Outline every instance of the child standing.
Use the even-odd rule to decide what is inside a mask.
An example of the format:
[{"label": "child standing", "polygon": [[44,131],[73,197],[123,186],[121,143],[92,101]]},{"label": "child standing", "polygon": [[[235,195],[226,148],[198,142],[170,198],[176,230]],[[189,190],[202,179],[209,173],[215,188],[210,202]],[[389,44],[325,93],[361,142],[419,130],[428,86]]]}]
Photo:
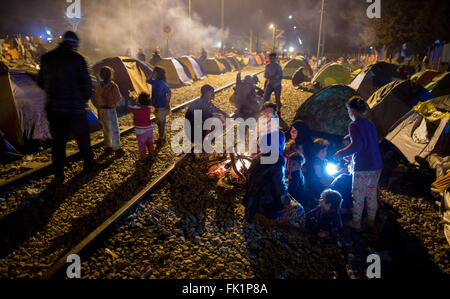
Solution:
[{"label": "child standing", "polygon": [[149,80],[146,82],[152,85],[152,104],[155,109],[156,120],[158,128],[159,134],[159,138],[157,141],[157,147],[163,146],[166,141],[166,133],[165,128],[167,115],[170,114],[170,107],[171,93],[170,89],[166,83],[166,75],[164,69],[155,66],[151,80]]},{"label": "child standing", "polygon": [[113,81],[114,72],[112,68],[108,67],[103,67],[100,71],[101,84],[96,89],[96,98],[99,108],[98,110],[99,114],[99,119],[103,129],[104,135],[105,152],[109,152],[114,151],[118,154],[123,154],[123,150],[121,149],[119,125],[117,117],[116,106],[121,100],[121,95],[118,86]]},{"label": "child standing", "polygon": [[134,119],[134,126],[138,143],[139,150],[140,154],[139,156],[139,160],[144,160],[147,156],[147,148],[151,156],[155,155],[154,154],[153,137],[153,129],[152,124],[150,118],[150,98],[149,94],[145,93],[141,93],[138,98],[138,102],[137,104],[130,101],[128,108],[131,113],[133,113]]},{"label": "child standing", "polygon": [[361,227],[361,223],[365,202],[367,205],[368,225],[374,229],[377,209],[378,208],[377,197],[378,182],[381,174],[382,166],[382,162],[379,149],[377,131],[373,123],[364,116],[368,106],[362,98],[356,96],[349,99],[347,103],[347,108],[349,116],[352,121],[349,125],[349,134],[352,142],[346,147],[338,151],[335,155],[336,159],[352,156],[354,168],[352,187],[352,192],[354,201],[353,210],[353,218],[349,225],[358,231]]}]

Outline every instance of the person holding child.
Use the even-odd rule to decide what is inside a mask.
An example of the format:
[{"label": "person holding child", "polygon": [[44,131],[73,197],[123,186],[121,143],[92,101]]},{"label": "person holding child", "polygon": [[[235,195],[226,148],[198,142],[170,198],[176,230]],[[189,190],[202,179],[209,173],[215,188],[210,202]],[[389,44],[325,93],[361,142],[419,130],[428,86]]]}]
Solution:
[{"label": "person holding child", "polygon": [[133,114],[134,120],[134,126],[136,134],[139,150],[139,159],[140,161],[144,160],[147,156],[147,148],[151,157],[155,154],[153,142],[153,129],[152,124],[150,118],[151,111],[150,106],[150,97],[148,93],[141,93],[138,98],[137,103],[132,101],[129,102],[128,107],[129,111]]}]

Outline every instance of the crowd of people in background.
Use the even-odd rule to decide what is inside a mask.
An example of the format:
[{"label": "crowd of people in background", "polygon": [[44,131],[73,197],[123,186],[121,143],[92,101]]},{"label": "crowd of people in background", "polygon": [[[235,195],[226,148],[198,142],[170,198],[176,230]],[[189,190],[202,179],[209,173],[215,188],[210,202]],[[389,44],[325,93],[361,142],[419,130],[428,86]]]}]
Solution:
[{"label": "crowd of people in background", "polygon": [[[258,80],[250,76],[241,81],[240,76],[234,95],[236,108],[241,96],[258,109],[258,153],[252,161],[243,202],[248,220],[270,224],[287,224],[313,232],[323,239],[333,237],[342,227],[341,213],[343,204],[353,214],[348,226],[360,231],[364,206],[367,210],[369,228],[374,226],[376,217],[378,182],[382,167],[375,126],[365,117],[366,103],[357,96],[350,98],[347,104],[348,114],[351,121],[349,125],[349,136],[343,140],[342,149],[333,154],[328,152],[329,142],[322,138],[314,138],[306,123],[300,120],[295,121],[285,133],[280,130],[279,123],[282,93],[281,82],[283,73],[276,54],[272,52],[264,73],[266,81],[264,90],[257,87]],[[79,41],[75,33],[67,32],[58,48],[42,56],[38,82],[47,94],[47,112],[53,139],[52,157],[56,181],[61,183],[64,179],[65,146],[70,136],[75,137],[84,161],[84,172],[89,172],[95,165],[91,147],[86,104],[92,95],[92,84],[86,62],[76,51]],[[153,125],[150,118],[152,109],[155,113],[159,139],[155,142],[158,149],[166,142],[166,119],[170,112],[171,91],[166,82],[165,71],[157,66],[146,83],[152,84],[152,95],[141,93],[128,102],[127,106],[133,117],[140,162],[155,155]],[[95,93],[105,140],[105,152],[123,156],[116,110],[116,106],[122,97],[114,78],[114,71],[107,66],[100,70],[101,81]],[[205,84],[201,89],[201,98],[190,105],[184,118],[192,124],[186,135],[194,137],[194,112],[202,111],[202,122],[209,118],[219,118],[224,126],[229,115],[214,105],[214,87]],[[344,159],[348,170],[335,177],[326,173],[327,157],[334,155],[336,161]],[[262,164],[263,157],[273,155],[276,150],[276,163]],[[278,136],[279,144],[272,144],[274,136]],[[271,103],[271,93],[275,93],[275,104]],[[206,135],[211,131],[203,131],[203,139]]]}]

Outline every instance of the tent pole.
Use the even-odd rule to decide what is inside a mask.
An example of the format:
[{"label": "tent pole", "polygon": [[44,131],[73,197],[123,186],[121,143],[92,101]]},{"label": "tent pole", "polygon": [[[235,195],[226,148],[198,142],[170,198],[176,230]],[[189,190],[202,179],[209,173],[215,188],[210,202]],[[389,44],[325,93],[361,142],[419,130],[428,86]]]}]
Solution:
[{"label": "tent pole", "polygon": [[221,39],[222,37],[221,44],[221,54],[223,57],[224,53],[224,0],[221,0]]}]

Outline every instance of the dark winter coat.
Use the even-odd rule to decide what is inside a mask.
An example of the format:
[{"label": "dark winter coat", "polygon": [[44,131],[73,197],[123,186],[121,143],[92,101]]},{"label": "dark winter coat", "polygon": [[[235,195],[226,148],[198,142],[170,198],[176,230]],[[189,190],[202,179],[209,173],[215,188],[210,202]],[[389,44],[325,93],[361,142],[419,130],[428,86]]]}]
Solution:
[{"label": "dark winter coat", "polygon": [[83,56],[78,53],[71,47],[63,43],[57,48],[42,56],[38,78],[38,85],[47,93],[47,111],[58,113],[73,113],[85,111],[87,102],[90,98],[92,94],[92,84],[86,61]]},{"label": "dark winter coat", "polygon": [[284,157],[280,155],[276,164],[261,164],[261,154],[254,158],[249,170],[249,177],[246,188],[246,193],[243,200],[243,204],[246,208],[246,214],[252,219],[255,213],[259,213],[271,219],[275,213],[283,210],[285,197],[287,191],[287,187],[285,181],[285,170],[286,162]]}]

